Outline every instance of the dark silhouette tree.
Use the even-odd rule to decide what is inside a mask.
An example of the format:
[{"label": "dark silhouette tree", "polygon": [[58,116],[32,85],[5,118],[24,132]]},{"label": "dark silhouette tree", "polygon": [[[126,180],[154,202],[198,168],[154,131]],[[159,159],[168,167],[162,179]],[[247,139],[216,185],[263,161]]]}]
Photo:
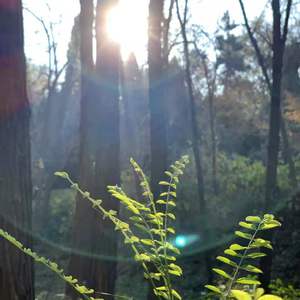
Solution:
[{"label": "dark silhouette tree", "polygon": [[[96,142],[96,164],[95,168],[96,188],[95,192],[96,196],[103,200],[103,204],[108,208],[117,211],[119,210],[118,202],[107,193],[107,185],[120,185],[120,129],[119,100],[119,81],[120,55],[119,45],[108,36],[106,28],[106,23],[107,15],[113,6],[117,4],[117,0],[104,1],[98,0],[97,6],[96,27],[97,52],[96,71],[97,84],[95,100],[100,102],[95,104],[95,121],[98,122],[98,136]],[[100,291],[113,294],[117,271],[117,262],[114,260],[117,255],[117,236],[114,230],[114,227],[109,220],[101,220],[101,235],[95,243],[96,253],[100,253],[107,257],[112,257],[111,261],[101,261],[97,269]]]},{"label": "dark silhouette tree", "polygon": [[[296,186],[296,178],[294,165],[291,159],[285,124],[283,119],[281,110],[282,100],[282,83],[284,54],[288,30],[288,26],[292,4],[292,0],[288,0],[285,9],[285,19],[282,27],[282,19],[281,4],[279,0],[272,0],[273,25],[272,58],[272,80],[270,80],[262,53],[250,27],[247,17],[243,1],[239,0],[248,34],[256,53],[257,59],[262,70],[271,98],[270,108],[269,131],[267,155],[265,194],[264,208],[269,209],[274,205],[274,201],[277,197],[277,176],[278,158],[280,142],[280,129],[282,133],[283,142],[286,146],[285,152],[289,158],[290,174],[292,185]],[[271,251],[266,250],[268,255],[261,259],[261,267],[264,273],[260,276],[263,287],[267,290],[271,279],[272,257]]]},{"label": "dark silhouette tree", "polygon": [[[22,5],[21,0],[0,0],[0,7],[0,167],[0,227],[13,235],[27,247],[31,247],[31,201],[32,197],[31,174],[30,145],[29,126],[30,110],[26,92],[26,72],[24,50]],[[13,247],[2,241],[0,247],[1,258],[0,263],[0,299],[11,300],[34,300],[33,274],[33,265],[31,259],[21,254]]]},{"label": "dark silhouette tree", "polygon": [[[151,178],[150,182],[152,191],[155,198],[160,194],[160,187],[157,183],[164,178],[164,173],[167,168],[167,144],[166,121],[164,90],[164,79],[163,52],[162,42],[163,34],[163,23],[164,19],[163,14],[164,4],[164,0],[150,0],[149,5],[148,34],[148,60],[149,92],[150,124],[150,151],[151,161],[150,166]],[[157,298],[149,287],[149,289],[148,300]]]},{"label": "dark silhouette tree", "polygon": [[[239,0],[240,5],[242,12],[248,36],[255,51],[258,63],[260,67],[263,74],[264,79],[271,97],[273,93],[273,89],[272,80],[274,80],[273,74],[271,80],[270,78],[266,64],[266,60],[261,50],[253,31],[250,26],[243,1]],[[289,167],[289,177],[291,185],[295,189],[297,186],[296,168],[292,156],[291,149],[288,137],[288,131],[287,133],[286,123],[283,114],[281,114],[280,127],[281,137],[282,135],[283,152]],[[290,12],[291,6],[287,5],[285,27],[283,30],[283,34],[282,38],[282,42],[284,42],[284,47],[285,49],[286,38],[285,34],[287,34],[289,17],[290,17]],[[274,46],[273,49],[273,58],[275,58],[274,53]],[[283,63],[282,61],[281,72],[283,68]],[[283,50],[282,56],[284,56],[284,48]]]},{"label": "dark silhouette tree", "polygon": [[[119,47],[108,37],[106,29],[106,16],[117,1],[98,1],[96,9],[96,20],[97,60],[95,66],[93,60],[93,39],[94,9],[93,1],[82,0],[80,18],[80,45],[81,67],[81,110],[80,145],[80,184],[83,189],[89,191],[94,197],[101,198],[106,208],[118,211],[118,205],[116,201],[112,201],[107,192],[107,185],[120,184],[119,149],[120,145],[119,136]],[[115,259],[117,247],[117,240],[112,226],[109,221],[102,219],[93,209],[87,201],[78,196],[74,220],[73,238],[74,250],[69,263],[69,271],[96,291],[113,294],[116,275],[116,264]],[[73,299],[77,299],[77,295],[67,287],[66,293]],[[100,257],[110,257],[113,258],[104,260]]]},{"label": "dark silhouette tree", "polygon": [[158,181],[164,177],[164,172],[167,168],[167,152],[166,129],[166,119],[164,95],[163,72],[162,46],[163,26],[163,14],[164,0],[150,0],[149,7],[148,47],[149,82],[149,96],[150,118],[150,125],[151,169],[151,185],[154,196],[158,196],[159,192],[159,188]]}]

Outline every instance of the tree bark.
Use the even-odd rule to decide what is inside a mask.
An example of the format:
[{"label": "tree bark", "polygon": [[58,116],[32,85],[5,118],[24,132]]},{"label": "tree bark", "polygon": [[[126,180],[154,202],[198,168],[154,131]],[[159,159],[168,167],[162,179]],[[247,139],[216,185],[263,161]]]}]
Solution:
[{"label": "tree bark", "polygon": [[[82,0],[80,21],[81,27],[82,93],[81,112],[80,170],[80,186],[91,193],[93,197],[101,198],[106,209],[119,210],[118,203],[107,192],[107,185],[120,184],[120,173],[119,156],[120,152],[119,115],[119,76],[120,54],[119,47],[107,35],[105,21],[108,11],[118,2],[114,0],[108,1],[98,1],[97,5],[96,26],[97,54],[96,68],[94,67],[92,51],[92,31],[94,18],[93,13],[93,1]],[[78,196],[77,204],[74,222],[74,241],[75,251],[81,251],[72,255],[70,262],[70,272],[96,291],[114,294],[114,288],[116,276],[116,264],[117,238],[110,220],[103,220],[87,202]],[[76,294],[67,288],[67,294],[76,300]],[[112,298],[105,295],[104,299]]]},{"label": "tree bark", "polygon": [[206,81],[208,93],[209,115],[210,136],[211,144],[211,156],[212,178],[212,183],[214,194],[217,195],[218,193],[217,170],[217,149],[216,128],[216,124],[215,107],[214,102],[215,98],[216,80],[216,68],[214,68],[214,72],[212,80],[209,75],[209,73],[208,66],[205,57],[204,58],[202,54],[202,59]]},{"label": "tree bark", "polygon": [[164,91],[163,78],[162,42],[161,44],[163,30],[162,26],[163,18],[163,12],[164,0],[150,0],[149,9],[149,29],[148,53],[149,75],[149,95],[150,117],[150,132],[151,162],[151,185],[152,191],[155,197],[159,196],[160,190],[158,183],[164,176],[164,172],[167,168],[167,157],[166,122],[165,101],[163,95]]},{"label": "tree bark", "polygon": [[[282,35],[281,30],[281,13],[280,0],[272,0],[273,22],[273,42],[272,49],[273,53],[272,70],[271,108],[270,114],[269,139],[267,157],[266,183],[265,188],[265,198],[264,209],[269,209],[274,205],[274,201],[277,197],[277,174],[278,158],[280,139],[281,117],[281,98],[282,94],[281,85],[282,79],[283,59],[286,40],[288,29],[288,23],[292,1],[293,0],[288,0],[286,11],[286,18]],[[268,292],[271,278],[272,258],[272,252],[268,250],[266,252],[267,256],[262,258],[260,264],[263,272],[260,277],[263,288]],[[272,239],[272,233],[265,236],[270,240]]]},{"label": "tree bark", "polygon": [[[119,98],[119,70],[121,65],[119,45],[111,40],[106,31],[106,17],[111,8],[117,4],[117,0],[104,1],[98,0],[96,22],[97,55],[96,68],[96,76],[98,84],[96,93],[99,103],[96,112],[99,117],[98,142],[96,146],[96,166],[95,170],[96,180],[96,196],[103,200],[103,205],[108,209],[119,211],[119,202],[108,194],[107,189],[107,185],[120,185],[120,116],[119,107],[120,103]],[[98,242],[94,245],[96,253],[100,253],[105,256],[115,258],[111,260],[101,260],[97,268],[101,291],[112,294],[114,294],[115,283],[117,272],[117,262],[114,260],[117,255],[117,235],[110,220],[106,220],[100,219],[101,232]],[[107,297],[104,299],[111,299],[111,297]]]},{"label": "tree bark", "polygon": [[[167,168],[167,144],[166,121],[166,105],[164,95],[163,75],[164,73],[162,47],[163,27],[163,16],[164,0],[150,0],[149,7],[148,34],[148,41],[149,91],[150,124],[150,149],[151,163],[150,167],[151,177],[150,185],[155,198],[157,198],[161,191],[158,182],[165,177],[164,173]],[[148,300],[157,299],[150,286],[148,296]]]},{"label": "tree bark", "polygon": [[[81,104],[80,127],[80,177],[79,181],[82,189],[87,190],[92,193],[94,192],[94,172],[93,163],[94,159],[93,142],[91,131],[92,127],[93,95],[92,96],[94,67],[93,60],[93,41],[93,30],[94,12],[93,0],[81,0],[80,25],[80,48],[81,70]],[[95,211],[91,208],[90,204],[79,195],[77,195],[75,214],[73,224],[73,247],[74,251],[71,256],[69,264],[69,272],[80,280],[85,282],[88,287],[97,287],[97,274],[91,269],[94,262],[91,255],[93,248],[93,240],[97,238],[92,234],[97,226],[96,219],[97,217]],[[66,295],[73,299],[77,299],[78,295],[68,286],[66,286]]]},{"label": "tree bark", "polygon": [[[32,213],[31,200],[32,196],[31,175],[30,144],[29,126],[30,116],[30,110],[26,92],[26,71],[24,49],[22,5],[21,0],[0,0],[0,167],[0,228],[6,230],[27,247],[32,248],[31,233],[31,217]],[[34,300],[33,269],[32,260],[1,239],[0,244],[1,257],[0,264],[0,299],[11,300]]]},{"label": "tree bark", "polygon": [[[268,89],[271,97],[272,95],[272,84],[265,64],[265,60],[259,46],[257,41],[251,29],[246,12],[243,1],[239,0],[240,5],[245,23],[245,26],[249,37],[256,54],[258,62],[263,74]],[[288,164],[289,168],[289,178],[291,186],[295,189],[297,188],[297,180],[294,161],[293,160],[288,137],[285,120],[283,115],[281,112],[281,119],[280,128],[282,139],[283,149],[284,155]],[[285,26],[285,32],[282,38],[285,44],[288,23],[291,6],[291,0],[287,7],[286,12],[287,12]]]}]

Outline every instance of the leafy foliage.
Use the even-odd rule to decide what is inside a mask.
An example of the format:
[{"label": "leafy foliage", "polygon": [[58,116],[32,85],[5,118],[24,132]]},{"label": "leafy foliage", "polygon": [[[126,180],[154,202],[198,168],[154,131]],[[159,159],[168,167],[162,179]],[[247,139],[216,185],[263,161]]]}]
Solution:
[{"label": "leafy foliage", "polygon": [[300,299],[300,289],[295,288],[292,284],[285,284],[281,279],[277,279],[273,281],[272,281],[269,287],[274,295],[277,295],[281,297],[285,300],[292,299]]},{"label": "leafy foliage", "polygon": [[91,203],[94,208],[105,218],[109,218],[115,226],[115,230],[120,231],[124,238],[124,243],[129,244],[134,254],[134,259],[143,266],[144,273],[144,277],[150,281],[154,292],[157,297],[170,300],[177,299],[182,299],[179,293],[172,287],[171,276],[181,277],[182,273],[182,269],[175,264],[176,256],[181,252],[168,240],[169,234],[175,234],[175,229],[168,224],[177,218],[173,215],[172,210],[176,205],[176,189],[179,178],[188,162],[188,157],[183,156],[180,160],[171,165],[170,170],[165,172],[169,180],[158,182],[163,190],[158,199],[154,199],[150,186],[146,177],[139,165],[131,158],[131,163],[140,181],[140,185],[143,191],[144,200],[138,201],[130,197],[118,186],[108,186],[108,192],[124,206],[129,211],[130,215],[128,222],[118,218],[116,211],[110,210],[106,210],[102,205],[102,200],[93,199],[89,193],[81,189],[78,184],[72,181],[66,172],[57,172],[56,175],[68,180],[72,187]]},{"label": "leafy foliage", "polygon": [[[101,214],[103,218],[107,218],[115,225],[115,229],[123,235],[124,243],[130,245],[134,255],[134,259],[141,265],[144,271],[144,276],[152,285],[154,293],[159,299],[176,300],[181,300],[182,298],[179,292],[173,288],[172,280],[176,277],[181,277],[183,273],[181,267],[176,264],[176,256],[181,253],[171,242],[169,236],[175,234],[175,230],[170,224],[176,217],[172,210],[176,207],[176,192],[179,179],[188,162],[188,156],[183,156],[180,160],[175,162],[165,173],[169,180],[159,182],[162,191],[156,200],[152,193],[147,178],[138,164],[131,158],[131,164],[140,182],[143,199],[138,201],[130,197],[118,186],[108,186],[108,192],[124,206],[129,212],[129,217],[127,221],[119,219],[117,211],[105,209],[102,205],[102,199],[93,199],[88,191],[83,191],[77,183],[73,181],[66,172],[56,172],[55,175],[65,179],[70,183],[72,188],[80,194],[82,198],[90,202],[93,208]],[[236,236],[248,242],[239,244],[235,243],[225,250],[223,255],[218,256],[217,260],[223,264],[225,268],[213,268],[214,272],[226,283],[220,286],[212,285],[205,285],[208,290],[222,299],[252,300],[281,300],[280,296],[264,295],[264,290],[256,287],[261,283],[253,276],[249,273],[256,275],[263,272],[250,262],[266,255],[259,250],[263,248],[272,249],[271,242],[260,237],[260,232],[281,226],[280,222],[275,219],[273,215],[265,214],[262,218],[257,216],[249,216],[243,221],[239,222],[240,230],[234,232]],[[79,283],[77,279],[64,274],[63,270],[59,268],[57,264],[41,256],[27,248],[8,233],[0,229],[0,235],[9,242],[26,254],[55,273],[63,280],[70,285],[86,300],[102,300],[94,297],[95,291]],[[287,291],[280,288],[275,291],[279,295]],[[113,295],[117,298],[129,298],[121,296]],[[109,295],[105,293],[98,293],[104,295]],[[298,293],[297,289],[292,291]]]},{"label": "leafy foliage", "polygon": [[[251,262],[267,255],[259,250],[262,248],[272,249],[271,242],[258,236],[260,232],[281,226],[281,223],[275,219],[273,215],[265,214],[263,218],[256,216],[248,216],[244,221],[238,222],[242,230],[235,231],[235,235],[243,240],[247,240],[247,244],[240,244],[234,243],[223,252],[227,256],[221,255],[215,258],[227,267],[225,268],[213,268],[213,271],[221,277],[225,281],[225,285],[221,287],[213,285],[206,285],[206,288],[218,295],[220,295],[220,299],[233,299],[243,300],[260,299],[271,300],[282,299],[278,297],[270,295],[263,295],[263,289],[256,289],[256,286],[260,285],[260,282],[253,276],[262,273],[260,269],[251,263]],[[251,293],[246,291],[249,286],[253,286]],[[245,273],[245,275],[240,276],[240,273]]]},{"label": "leafy foliage", "polygon": [[25,247],[22,243],[18,241],[12,236],[8,233],[0,229],[0,236],[4,238],[5,239],[24,253],[29,256],[33,258],[35,262],[39,263],[45,266],[53,272],[55,273],[63,280],[68,284],[74,288],[84,299],[89,300],[103,300],[100,298],[95,298],[90,295],[94,294],[94,290],[92,289],[87,288],[86,286],[79,283],[78,280],[70,275],[65,275],[63,270],[59,268],[59,266],[54,262],[42,256],[40,256],[36,253],[30,249]]}]

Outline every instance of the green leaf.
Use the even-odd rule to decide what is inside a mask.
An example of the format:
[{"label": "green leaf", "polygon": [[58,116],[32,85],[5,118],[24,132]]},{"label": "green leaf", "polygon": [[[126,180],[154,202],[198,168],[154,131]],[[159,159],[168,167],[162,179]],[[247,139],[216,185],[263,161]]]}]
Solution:
[{"label": "green leaf", "polygon": [[150,278],[149,275],[146,273],[144,273],[145,280],[146,279],[147,279],[151,278],[156,280],[160,280],[160,279],[162,275],[162,274],[158,272],[156,273],[150,273]]},{"label": "green leaf", "polygon": [[241,268],[242,269],[249,272],[256,273],[261,273],[259,274],[263,273],[262,270],[252,265],[242,265]]},{"label": "green leaf", "polygon": [[165,245],[166,248],[178,255],[180,255],[180,250],[178,249],[170,243],[168,242],[166,242]]},{"label": "green leaf", "polygon": [[242,255],[240,255],[235,251],[230,249],[226,249],[225,251],[224,249],[224,253],[231,256],[235,257],[239,257]]},{"label": "green leaf", "polygon": [[247,247],[239,245],[240,244],[233,244],[229,247],[230,249],[231,250],[236,251],[245,250]]},{"label": "green leaf", "polygon": [[125,238],[124,242],[125,244],[129,244],[138,243],[139,242],[139,238],[135,236],[131,236],[130,238]]},{"label": "green leaf", "polygon": [[237,267],[237,264],[229,259],[225,257],[221,256],[218,256],[216,259],[224,263],[234,267]]},{"label": "green leaf", "polygon": [[176,184],[171,183],[166,181],[160,181],[159,184],[165,186],[169,186],[175,189],[176,189]]},{"label": "green leaf", "polygon": [[175,270],[169,269],[168,268],[168,273],[172,274],[172,275],[180,277],[182,274],[179,272]]},{"label": "green leaf", "polygon": [[205,285],[206,288],[218,294],[222,294],[222,291],[217,287],[213,285]]},{"label": "green leaf", "polygon": [[176,299],[181,300],[182,298],[178,292],[175,290],[173,288],[171,292],[172,294]]},{"label": "green leaf", "polygon": [[163,259],[166,259],[170,261],[176,261],[176,257],[171,255],[169,255],[159,254],[159,257]]},{"label": "green leaf", "polygon": [[175,230],[173,228],[169,227],[168,226],[167,231],[173,234],[175,234]]},{"label": "green leaf", "polygon": [[262,224],[261,229],[264,230],[270,229],[278,227],[282,226],[281,225],[281,223],[280,222],[276,220],[271,220],[273,221],[270,221],[264,224]]},{"label": "green leaf", "polygon": [[146,253],[142,253],[140,254],[136,254],[134,258],[137,262],[141,262],[139,261],[145,262],[149,262],[151,261],[151,257],[147,254]]},{"label": "green leaf", "polygon": [[265,214],[264,217],[264,221],[268,221],[267,222],[274,220],[274,215],[270,214]]},{"label": "green leaf", "polygon": [[249,216],[244,219],[248,222],[256,223],[260,223],[262,221],[260,217],[256,216]]},{"label": "green leaf", "polygon": [[259,285],[261,284],[260,281],[245,277],[242,277],[238,279],[237,280],[236,282],[240,284],[251,285]]},{"label": "green leaf", "polygon": [[244,291],[238,290],[231,290],[231,296],[238,300],[251,300],[251,295]]},{"label": "green leaf", "polygon": [[159,200],[157,200],[156,203],[158,204],[167,205],[171,206],[176,207],[176,203],[173,201]]},{"label": "green leaf", "polygon": [[257,226],[253,224],[245,222],[241,221],[243,222],[239,222],[239,225],[244,228],[252,230],[256,230],[257,228]]},{"label": "green leaf", "polygon": [[60,172],[55,172],[54,175],[62,178],[69,179],[69,177],[68,173],[62,171]]},{"label": "green leaf", "polygon": [[141,239],[140,241],[145,245],[150,246],[154,246],[155,244],[153,240],[149,239]]},{"label": "green leaf", "polygon": [[273,295],[265,295],[259,298],[257,299],[260,300],[283,300],[283,298]]},{"label": "green leaf", "polygon": [[250,253],[246,255],[246,258],[257,259],[255,258],[260,258],[266,256],[266,254],[261,252],[252,252],[254,253]]},{"label": "green leaf", "polygon": [[174,214],[170,213],[168,213],[167,216],[173,220],[176,220],[176,216]]},{"label": "green leaf", "polygon": [[265,240],[261,238],[256,238],[251,245],[251,249],[252,248],[264,247],[269,249],[273,249],[271,244],[270,241]]},{"label": "green leaf", "polygon": [[212,270],[219,275],[227,279],[231,279],[231,276],[224,271],[220,269],[216,268],[213,268]]},{"label": "green leaf", "polygon": [[264,289],[262,288],[257,288],[255,292],[254,299],[256,300],[260,298],[258,297],[261,297],[264,293]]},{"label": "green leaf", "polygon": [[250,234],[239,231],[235,231],[235,235],[242,238],[249,240],[253,239],[252,238],[252,235]]},{"label": "green leaf", "polygon": [[183,273],[183,272],[180,266],[177,265],[173,263],[172,262],[169,266],[169,268],[173,270],[174,271],[178,272],[179,274],[180,277]]}]

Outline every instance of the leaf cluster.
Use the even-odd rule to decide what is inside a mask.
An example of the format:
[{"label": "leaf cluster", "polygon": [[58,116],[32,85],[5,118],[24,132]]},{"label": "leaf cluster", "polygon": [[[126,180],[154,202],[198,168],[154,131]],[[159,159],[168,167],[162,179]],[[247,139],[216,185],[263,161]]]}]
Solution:
[{"label": "leaf cluster", "polygon": [[[225,281],[225,285],[221,287],[213,285],[206,285],[205,287],[216,294],[220,296],[220,299],[225,299],[252,300],[250,299],[264,300],[281,299],[271,295],[263,295],[264,290],[255,288],[260,285],[260,283],[255,276],[262,273],[262,270],[256,266],[255,261],[266,255],[261,249],[263,248],[272,249],[271,241],[265,239],[260,236],[261,232],[281,226],[281,223],[275,219],[273,215],[269,214],[265,214],[262,218],[257,216],[249,216],[243,221],[239,222],[240,230],[235,231],[235,235],[245,242],[240,244],[235,243],[231,245],[224,251],[224,255],[220,255],[216,259],[224,265],[224,268],[213,268],[213,271]],[[253,288],[251,293],[245,291],[249,286]]]},{"label": "leaf cluster", "polygon": [[174,300],[176,299],[181,300],[182,298],[179,293],[172,286],[172,277],[180,277],[182,274],[182,269],[176,263],[176,256],[181,252],[170,241],[169,236],[175,234],[175,229],[169,224],[176,219],[175,215],[172,211],[176,206],[176,191],[180,176],[182,175],[188,161],[188,156],[183,156],[180,160],[176,161],[165,174],[167,179],[159,182],[162,191],[157,199],[154,199],[148,180],[138,163],[132,159],[130,161],[134,171],[139,179],[142,191],[142,199],[137,200],[130,197],[118,186],[108,186],[108,192],[124,206],[128,210],[130,215],[128,220],[121,220],[118,216],[117,211],[104,209],[102,201],[92,198],[89,192],[82,190],[77,183],[73,182],[66,172],[57,172],[56,175],[68,180],[71,185],[84,199],[88,200],[91,204],[104,218],[108,218],[115,225],[115,230],[120,232],[124,239],[124,243],[129,245],[133,252],[134,258],[142,267],[144,271],[144,276],[152,285],[154,294],[160,299]]},{"label": "leaf cluster", "polygon": [[0,236],[2,237],[13,245],[27,255],[34,259],[34,261],[41,264],[45,266],[53,272],[57,274],[61,279],[71,286],[86,300],[104,300],[101,298],[95,298],[90,295],[94,295],[94,290],[88,288],[84,285],[79,283],[78,280],[70,275],[65,275],[63,269],[60,269],[58,265],[50,260],[44,257],[39,255],[33,251],[29,248],[27,248],[20,242],[8,233],[1,229],[0,230]]}]

